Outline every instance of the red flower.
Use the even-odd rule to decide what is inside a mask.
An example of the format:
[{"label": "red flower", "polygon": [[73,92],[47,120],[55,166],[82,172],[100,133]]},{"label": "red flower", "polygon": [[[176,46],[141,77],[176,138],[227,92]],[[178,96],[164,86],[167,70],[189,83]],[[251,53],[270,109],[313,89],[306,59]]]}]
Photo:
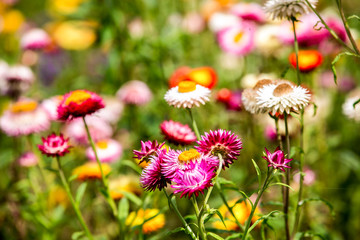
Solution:
[{"label": "red flower", "polygon": [[[309,72],[313,70],[317,67],[321,65],[323,58],[321,54],[316,50],[300,50],[298,55],[299,61],[299,68],[301,72]],[[295,53],[291,53],[289,57],[289,60],[291,64],[295,69],[296,67],[296,57]]]},{"label": "red flower", "polygon": [[175,87],[182,81],[187,80],[195,82],[200,85],[205,87],[211,89],[216,85],[217,81],[217,75],[214,69],[210,67],[201,67],[192,69],[188,67],[184,66],[177,69],[172,75],[169,80],[169,87],[171,88]]},{"label": "red flower", "polygon": [[69,148],[71,147],[68,143],[68,139],[65,139],[61,133],[58,137],[55,133],[53,133],[46,138],[42,138],[43,145],[38,145],[39,150],[44,154],[51,157],[56,157],[63,156],[67,153],[69,153]]}]

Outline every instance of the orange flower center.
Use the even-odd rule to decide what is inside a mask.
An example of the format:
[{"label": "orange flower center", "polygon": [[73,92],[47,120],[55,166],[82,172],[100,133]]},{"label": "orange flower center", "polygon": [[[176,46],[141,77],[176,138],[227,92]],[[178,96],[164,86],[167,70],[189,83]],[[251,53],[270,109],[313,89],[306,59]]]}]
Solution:
[{"label": "orange flower center", "polygon": [[68,96],[65,102],[65,105],[69,105],[72,102],[79,104],[83,103],[85,101],[90,98],[91,98],[91,94],[83,90],[76,90],[71,93],[69,97]]},{"label": "orange flower center", "polygon": [[185,151],[181,153],[178,157],[178,160],[181,162],[188,162],[188,161],[196,159],[200,157],[200,153],[194,149],[190,149],[190,150]]},{"label": "orange flower center", "polygon": [[242,31],[238,33],[237,33],[234,38],[234,42],[237,43],[241,40],[244,34]]},{"label": "orange flower center", "polygon": [[37,107],[38,104],[34,101],[20,101],[11,106],[10,110],[12,111],[10,112],[16,113],[27,112],[34,111]]},{"label": "orange flower center", "polygon": [[181,93],[191,92],[195,90],[196,90],[196,83],[192,81],[187,81],[187,80],[185,81],[181,81],[178,85],[178,91]]},{"label": "orange flower center", "polygon": [[273,94],[274,96],[279,97],[290,93],[294,90],[292,88],[289,84],[283,83],[279,85],[274,89]]},{"label": "orange flower center", "polygon": [[105,149],[108,148],[108,141],[104,140],[100,141],[99,140],[96,144],[97,147],[101,149]]}]

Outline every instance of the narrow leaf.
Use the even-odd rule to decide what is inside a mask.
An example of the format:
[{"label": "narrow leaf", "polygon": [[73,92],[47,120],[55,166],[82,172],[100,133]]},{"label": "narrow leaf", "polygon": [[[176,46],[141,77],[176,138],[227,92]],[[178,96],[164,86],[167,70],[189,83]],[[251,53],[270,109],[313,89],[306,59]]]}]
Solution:
[{"label": "narrow leaf", "polygon": [[211,232],[208,232],[207,235],[219,240],[225,240],[223,238],[216,234]]},{"label": "narrow leaf", "polygon": [[284,183],[280,182],[275,182],[277,183],[273,183],[268,186],[271,187],[269,186],[279,185],[287,187],[293,191],[295,190],[290,186]]},{"label": "narrow leaf", "polygon": [[353,16],[350,16],[347,18],[348,20],[353,19],[358,19],[356,20],[360,21],[360,17],[356,15],[351,15]]},{"label": "narrow leaf", "polygon": [[360,99],[359,99],[353,103],[353,107],[355,110],[356,105],[360,102]]},{"label": "narrow leaf", "polygon": [[140,206],[142,203],[141,199],[134,194],[130,192],[120,190],[116,190],[116,192],[123,194],[126,198],[138,206]]},{"label": "narrow leaf", "polygon": [[77,231],[79,232],[75,232],[71,235],[71,239],[73,240],[77,240],[81,238],[80,237],[84,236],[84,232],[82,231]]},{"label": "narrow leaf", "polygon": [[127,217],[129,213],[129,202],[127,198],[125,197],[123,197],[120,201],[118,207],[118,216],[119,222],[123,223],[124,224]]},{"label": "narrow leaf", "polygon": [[80,205],[80,203],[87,187],[87,183],[85,182],[81,184],[78,189],[76,195],[75,199],[77,204]]},{"label": "narrow leaf", "polygon": [[254,222],[253,226],[252,224],[248,231],[249,234],[254,228],[255,228],[258,223],[265,219],[266,219],[270,218],[272,214],[279,213],[281,212],[277,210],[273,210],[275,211],[272,211],[268,214],[263,216]]},{"label": "narrow leaf", "polygon": [[334,77],[334,81],[337,86],[337,74],[336,70],[335,65],[343,55],[358,57],[359,58],[360,56],[356,54],[348,52],[343,52],[339,54],[334,58],[334,59],[331,64],[331,68],[333,72]]},{"label": "narrow leaf", "polygon": [[256,170],[256,171],[258,178],[259,186],[261,186],[261,173],[260,169],[254,160],[252,159],[253,164]]},{"label": "narrow leaf", "polygon": [[222,214],[217,210],[215,212],[216,214],[220,219],[225,227],[226,229],[226,225],[223,218]]},{"label": "narrow leaf", "polygon": [[127,160],[123,160],[119,162],[121,163],[121,165],[129,167],[135,171],[140,174],[142,173],[142,169],[135,163],[133,161]]}]

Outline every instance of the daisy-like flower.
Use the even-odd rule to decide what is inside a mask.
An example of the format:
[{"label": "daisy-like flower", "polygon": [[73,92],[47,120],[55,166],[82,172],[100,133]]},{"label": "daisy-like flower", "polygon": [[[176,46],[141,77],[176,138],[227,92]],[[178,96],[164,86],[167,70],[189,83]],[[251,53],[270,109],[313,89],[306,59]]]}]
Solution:
[{"label": "daisy-like flower", "polygon": [[59,105],[57,109],[58,115],[58,120],[66,120],[85,116],[93,113],[100,109],[105,107],[104,101],[101,97],[94,93],[86,90],[75,90],[64,95],[63,99]]},{"label": "daisy-like flower", "polygon": [[44,154],[45,154],[50,157],[58,157],[63,156],[67,153],[69,153],[69,148],[71,147],[68,142],[68,139],[64,138],[63,134],[57,135],[53,133],[46,138],[42,137],[42,141],[43,143],[42,145],[38,145],[39,150]]},{"label": "daisy-like flower", "polygon": [[34,133],[38,133],[49,129],[50,125],[50,121],[48,115],[44,109],[35,101],[30,99],[21,99],[8,107],[0,118],[0,127],[7,135],[11,136],[28,135]]},{"label": "daisy-like flower", "polygon": [[[265,3],[264,8],[265,12],[270,15],[270,16],[273,20],[278,19],[282,20],[283,19],[287,19],[289,20],[298,16],[301,15],[311,12],[311,9],[307,4],[305,0],[269,0]],[[309,0],[309,2],[314,9],[317,2],[317,0]]]},{"label": "daisy-like flower", "polygon": [[223,130],[223,129],[213,131],[211,129],[210,132],[205,134],[204,136],[201,136],[201,140],[197,141],[198,146],[194,146],[200,153],[207,154],[211,154],[215,156],[219,154],[223,157],[223,168],[228,167],[235,161],[240,154],[240,150],[242,149],[242,142],[240,138],[236,135],[230,131]]},{"label": "daisy-like flower", "polygon": [[[72,175],[76,175],[77,180],[82,181],[90,179],[102,179],[101,170],[99,166],[96,162],[88,162],[74,169]],[[102,164],[101,164],[103,172],[105,176],[109,174],[111,171],[111,169],[109,165],[105,163],[104,163]]]},{"label": "daisy-like flower", "polygon": [[249,88],[244,90],[242,93],[242,103],[245,109],[246,110],[252,114],[263,113],[267,111],[262,108],[261,109],[257,103],[258,92],[257,91],[265,86],[273,84],[273,80],[265,79],[261,79],[263,80],[259,80],[253,88]]},{"label": "daisy-like flower", "polygon": [[265,109],[268,112],[284,114],[285,112],[289,114],[291,110],[297,111],[308,105],[311,98],[309,91],[305,88],[295,85],[290,82],[284,81],[286,82],[281,81],[276,84],[267,85],[257,91],[257,105],[261,108]]},{"label": "daisy-like flower", "polygon": [[252,51],[255,45],[254,36],[255,38],[255,25],[249,22],[242,22],[238,24],[227,28],[226,28],[219,32],[217,36],[220,47],[226,52],[239,56],[243,56],[246,55]]},{"label": "daisy-like flower", "polygon": [[192,81],[181,81],[177,86],[172,88],[167,91],[164,97],[168,104],[175,107],[180,108],[191,108],[195,106],[199,107],[201,103],[203,106],[206,102],[210,101],[209,97],[211,92],[208,88],[201,86]]},{"label": "daisy-like flower", "polygon": [[159,209],[141,209],[136,212],[131,212],[128,216],[125,223],[130,227],[141,226],[142,226],[142,232],[145,234],[149,234],[154,232],[164,227],[165,223],[165,215],[160,213]]},{"label": "daisy-like flower", "polygon": [[192,131],[188,125],[184,125],[178,122],[177,122],[170,120],[168,121],[163,121],[160,126],[161,131],[167,140],[171,142],[176,144],[187,145],[191,144],[196,141],[196,136],[194,132]]},{"label": "daisy-like flower", "polygon": [[200,162],[196,161],[190,161],[187,165],[187,169],[180,175],[178,175],[171,180],[176,184],[170,186],[175,189],[174,193],[176,194],[181,193],[180,198],[186,196],[190,199],[193,194],[197,197],[201,193],[203,194],[204,190],[209,188],[209,187],[213,186],[212,179],[216,176],[215,167],[208,164],[208,163],[204,158]]},{"label": "daisy-like flower", "polygon": [[[342,106],[343,114],[346,116],[350,119],[352,119],[356,121],[360,121],[360,103],[356,104],[354,108],[354,106],[353,104],[360,99],[360,94],[356,94],[358,95],[351,96],[347,98]],[[359,90],[354,90],[357,91]]]},{"label": "daisy-like flower", "polygon": [[140,163],[144,161],[147,162],[151,161],[150,160],[150,157],[156,155],[158,150],[162,148],[164,146],[165,142],[158,144],[157,140],[151,141],[150,140],[145,142],[141,141],[141,149],[140,151],[136,150],[133,150],[134,158],[136,158],[140,160]]},{"label": "daisy-like flower", "polygon": [[261,157],[266,160],[269,164],[268,163],[268,167],[271,167],[275,169],[279,169],[284,172],[285,172],[285,169],[283,168],[292,168],[289,166],[285,164],[287,164],[293,160],[294,159],[286,159],[284,154],[283,151],[281,151],[279,147],[273,152],[275,153],[272,153],[265,148],[266,154],[266,156]]},{"label": "daisy-like flower", "polygon": [[121,192],[126,192],[133,193],[137,195],[141,195],[142,190],[138,183],[139,182],[139,178],[140,177],[136,176],[123,175],[115,179],[111,179],[109,182],[109,186],[110,196],[115,200],[117,200],[123,198],[124,194]]},{"label": "daisy-like flower", "polygon": [[216,156],[208,155],[201,153],[194,149],[182,151],[178,150],[170,150],[164,155],[162,159],[161,170],[162,174],[169,180],[173,181],[174,178],[182,176],[184,172],[194,167],[189,163],[195,162],[199,163],[205,161],[208,166],[214,169],[219,165],[219,161]]},{"label": "daisy-like flower", "polygon": [[38,161],[38,157],[32,152],[27,152],[23,154],[22,154],[18,160],[18,164],[23,167],[31,167],[37,165],[39,160]]},{"label": "daisy-like flower", "polygon": [[[123,150],[121,144],[115,140],[111,139],[104,139],[106,140],[101,140],[96,142],[95,145],[96,151],[99,158],[100,162],[113,162],[117,160],[122,156]],[[86,156],[92,161],[96,161],[96,158],[94,152],[90,146],[86,151]]]},{"label": "daisy-like flower", "polygon": [[[299,64],[299,70],[302,72],[309,72],[320,66],[323,60],[323,58],[320,52],[316,50],[300,50],[298,54]],[[291,64],[295,69],[296,67],[296,55],[295,53],[291,53],[289,57],[289,60]]]},{"label": "daisy-like flower", "polygon": [[122,101],[127,104],[141,105],[145,105],[146,104],[152,99],[152,95],[151,91],[148,86],[144,82],[137,80],[133,80],[126,83],[120,88],[116,94],[117,97]]},{"label": "daisy-like flower", "polygon": [[43,49],[48,46],[51,42],[51,40],[49,36],[44,30],[37,28],[36,28],[28,31],[22,36],[20,44],[23,49],[35,50],[39,50]]},{"label": "daisy-like flower", "polygon": [[147,191],[154,191],[157,189],[161,190],[166,187],[169,182],[170,184],[170,180],[167,179],[162,173],[161,168],[164,160],[163,159],[165,155],[167,150],[165,149],[161,149],[157,151],[156,155],[151,156],[149,165],[143,170],[140,179],[141,186]]}]

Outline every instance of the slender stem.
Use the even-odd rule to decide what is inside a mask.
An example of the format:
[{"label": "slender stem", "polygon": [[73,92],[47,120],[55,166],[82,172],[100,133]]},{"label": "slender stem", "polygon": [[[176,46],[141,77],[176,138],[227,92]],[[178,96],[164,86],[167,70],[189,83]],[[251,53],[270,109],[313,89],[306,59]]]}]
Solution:
[{"label": "slender stem", "polygon": [[193,128],[197,137],[198,141],[199,140],[201,139],[199,131],[195,120],[193,116],[191,108],[187,108],[188,111],[192,122]]},{"label": "slender stem", "polygon": [[[219,152],[218,156],[219,160],[219,164],[218,169],[216,173],[216,175],[213,181],[215,184],[213,185],[216,185],[218,176],[220,175],[222,169],[223,163],[223,159],[221,154]],[[207,194],[204,200],[203,205],[204,206],[206,205],[208,201],[210,196],[213,189],[213,186],[211,186],[208,190]]]},{"label": "slender stem", "polygon": [[295,25],[296,20],[293,16],[291,19],[293,27],[294,39],[294,49],[296,58],[296,62],[297,84],[300,85],[301,81],[300,77],[299,60],[299,49],[297,37],[296,30],[296,23]]},{"label": "slender stem", "polygon": [[280,149],[283,150],[283,146],[281,136],[279,129],[279,119],[278,117],[274,117],[276,131],[277,137],[277,141],[278,139]]},{"label": "slender stem", "polygon": [[268,168],[267,175],[265,180],[261,189],[259,189],[257,198],[256,199],[254,204],[253,205],[248,219],[246,225],[242,239],[243,240],[245,240],[248,233],[249,228],[251,224],[252,219],[258,204],[261,197],[263,193],[266,189],[270,181],[268,181],[271,175],[273,170],[270,170],[270,168]]},{"label": "slender stem", "polygon": [[353,37],[349,28],[349,26],[343,11],[342,4],[341,0],[336,0],[337,5],[339,10],[340,15],[344,26],[348,37],[351,43],[353,48],[357,54],[360,54],[359,50],[355,41]]},{"label": "slender stem", "polygon": [[191,198],[192,203],[195,211],[196,216],[199,217],[200,211],[196,200],[194,196],[194,194]]},{"label": "slender stem", "polygon": [[334,31],[328,26],[324,20],[316,10],[309,2],[310,1],[306,0],[305,1],[307,4],[317,16],[321,22],[324,26],[326,28],[336,41],[349,51],[353,53],[355,53],[355,51],[353,49],[346,45],[346,43],[340,39],[338,35],[337,35],[335,31]]},{"label": "slender stem", "polygon": [[48,189],[47,183],[43,169],[43,159],[41,154],[38,154],[38,151],[35,151],[33,141],[33,135],[31,134],[27,136],[27,138],[30,150],[34,153],[39,160],[37,165],[36,166],[40,173],[41,178],[43,185],[44,190],[45,192],[47,188]]},{"label": "slender stem", "polygon": [[[283,187],[284,195],[284,221],[285,225],[286,239],[289,240],[290,238],[289,223],[288,219],[289,199],[289,188],[287,187]],[[288,158],[290,155],[290,138],[288,130],[288,115],[285,111],[284,115],[285,127],[286,142],[287,148],[287,152]],[[290,183],[290,170],[288,169],[286,169],[286,175],[285,182],[288,186]]]},{"label": "slender stem", "polygon": [[188,224],[182,216],[177,207],[172,201],[167,193],[165,189],[163,189],[163,191],[165,194],[168,200],[168,203],[171,204],[172,208],[174,209],[176,214],[185,227],[186,233],[188,233],[191,237],[192,239],[197,240],[199,240],[198,239]]},{"label": "slender stem", "polygon": [[74,209],[79,221],[83,228],[85,232],[85,233],[90,240],[93,240],[93,237],[88,228],[83,218],[78,206],[73,197],[71,193],[70,188],[68,184],[67,180],[62,169],[59,157],[56,158],[57,162],[59,175],[61,179],[62,183],[69,198],[73,208]]},{"label": "slender stem", "polygon": [[85,117],[83,117],[83,122],[87,133],[88,139],[89,141],[95,156],[97,162],[100,169],[102,182],[106,191],[106,195],[105,198],[110,206],[112,210],[114,216],[117,217],[118,213],[117,210],[116,205],[110,194],[107,178],[104,174],[102,167],[102,165],[98,157],[98,156],[95,145],[90,133],[88,126],[86,122]]}]

